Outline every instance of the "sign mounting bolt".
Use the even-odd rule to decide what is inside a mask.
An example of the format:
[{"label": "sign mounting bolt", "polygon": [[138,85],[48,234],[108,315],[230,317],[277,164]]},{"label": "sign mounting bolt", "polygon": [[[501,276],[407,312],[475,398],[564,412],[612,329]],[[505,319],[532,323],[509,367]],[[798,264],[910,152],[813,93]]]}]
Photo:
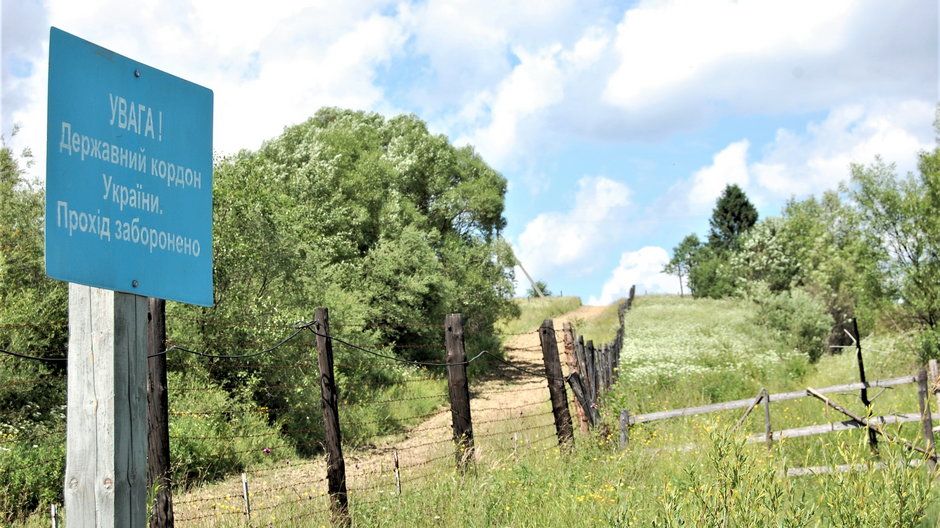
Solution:
[{"label": "sign mounting bolt", "polygon": [[137,288],[139,284],[140,283],[136,280],[132,280],[132,287]]},{"label": "sign mounting bolt", "polygon": [[141,72],[139,69],[135,69],[134,72],[134,76],[138,78],[141,77]]}]

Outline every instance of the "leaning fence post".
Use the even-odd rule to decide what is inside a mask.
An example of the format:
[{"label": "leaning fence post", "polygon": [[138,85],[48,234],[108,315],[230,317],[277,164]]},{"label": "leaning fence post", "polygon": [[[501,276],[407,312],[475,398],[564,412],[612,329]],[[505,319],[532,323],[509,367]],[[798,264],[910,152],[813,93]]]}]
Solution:
[{"label": "leaning fence post", "polygon": [[566,377],[566,379],[580,405],[586,410],[586,417],[590,426],[594,427],[599,420],[599,418],[595,407],[589,399],[581,377],[579,373],[573,372]]},{"label": "leaning fence post", "polygon": [[[859,372],[860,382],[864,385],[860,392],[860,398],[862,403],[866,408],[867,417],[870,418],[872,415],[871,402],[868,397],[867,386],[867,381],[864,366],[861,339],[858,328],[857,319],[853,317],[852,322],[852,338],[855,343],[857,356],[857,361]],[[877,434],[869,428],[868,430],[869,444],[872,451],[877,451]]]},{"label": "leaning fence post", "polygon": [[546,376],[548,384],[557,434],[560,445],[571,445],[573,441],[573,430],[564,383],[564,376],[561,368],[553,323],[552,319],[546,319],[540,329],[540,337]]},{"label": "leaning fence post", "polygon": [[[580,373],[580,369],[574,330],[568,321],[563,324],[563,338],[567,362],[568,360],[569,373]],[[575,401],[575,411],[581,431],[586,434],[589,430],[586,412],[581,403],[576,396]]]},{"label": "leaning fence post", "polygon": [[620,438],[619,445],[621,450],[626,449],[629,439],[629,413],[627,409],[621,409],[619,418]]},{"label": "leaning fence post", "polygon": [[329,312],[327,308],[316,308],[314,320],[317,330],[318,367],[320,372],[321,406],[324,422],[324,440],[327,457],[327,475],[331,512],[334,522],[341,525],[349,525],[348,500],[344,460],[342,451],[341,436],[338,414],[338,391],[335,381],[332,342],[329,329]]},{"label": "leaning fence post", "polygon": [[930,408],[930,404],[929,389],[927,379],[927,373],[924,369],[920,369],[917,374],[919,407],[921,415],[922,432],[926,443],[926,448],[930,454],[927,460],[928,465],[932,473],[936,469],[936,456],[934,435],[933,431],[932,416]]},{"label": "leaning fence post", "polygon": [[456,448],[455,456],[460,469],[464,469],[474,460],[474,445],[471,414],[469,389],[467,377],[467,366],[462,325],[462,314],[448,314],[445,318],[445,341],[449,396],[451,405],[453,437]]}]

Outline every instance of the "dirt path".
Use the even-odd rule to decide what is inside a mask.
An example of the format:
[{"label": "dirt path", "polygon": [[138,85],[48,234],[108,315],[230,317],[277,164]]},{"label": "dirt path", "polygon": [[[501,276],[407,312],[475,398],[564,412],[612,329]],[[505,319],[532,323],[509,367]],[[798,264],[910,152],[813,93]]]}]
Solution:
[{"label": "dirt path", "polygon": [[[484,379],[470,379],[471,409],[475,442],[475,457],[478,462],[496,463],[503,457],[511,457],[517,445],[539,442],[549,445],[555,433],[537,328],[523,334],[510,336],[504,343],[507,363],[491,370]],[[398,455],[402,485],[424,477],[441,467],[453,467],[454,451],[449,407],[444,406],[439,413],[401,434],[393,436],[365,450],[344,450],[349,493],[371,490],[395,490],[394,453]],[[273,505],[282,502],[285,496],[314,499],[323,496],[325,468],[323,459],[270,470],[257,470],[252,503]],[[202,487],[177,498],[181,507],[177,509],[184,524],[201,526],[226,525],[233,520],[231,515],[225,515],[227,520],[205,517],[207,507],[234,514],[242,508],[240,479],[231,479],[224,482]],[[564,373],[568,374],[560,331],[566,322],[587,321],[599,316],[607,306],[582,306],[577,309],[554,318]]]}]

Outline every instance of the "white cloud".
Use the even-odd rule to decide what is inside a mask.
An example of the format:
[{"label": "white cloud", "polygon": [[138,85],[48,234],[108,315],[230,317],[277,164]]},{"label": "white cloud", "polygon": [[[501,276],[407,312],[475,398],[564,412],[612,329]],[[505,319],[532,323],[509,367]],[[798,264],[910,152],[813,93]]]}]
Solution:
[{"label": "white cloud", "polygon": [[[47,7],[51,24],[127,56],[205,86],[215,92],[214,148],[221,152],[232,152],[244,148],[257,148],[263,140],[277,136],[284,127],[304,120],[324,105],[383,111],[392,111],[377,77],[379,69],[402,50],[407,37],[390,1],[374,1],[312,4],[305,1],[278,2],[278,6],[254,2],[189,2],[181,0],[153,1],[131,4],[118,0],[75,3],[67,0],[49,0]],[[45,104],[48,46],[43,40],[41,58],[33,63],[34,75],[25,81],[34,97],[3,115],[6,121],[23,123],[23,129],[14,146],[30,146],[37,155],[37,164],[32,173],[42,175],[46,139]],[[120,23],[101,24],[103,17]],[[9,88],[4,82],[4,98]]]},{"label": "white cloud", "polygon": [[889,9],[875,0],[849,1],[778,0],[741,2],[732,0],[648,0],[627,11],[617,29],[616,46],[620,64],[608,79],[603,100],[633,115],[659,114],[669,108],[693,116],[706,116],[713,112],[774,112],[822,108],[850,97],[935,97],[937,85],[937,4],[913,0],[893,3]]},{"label": "white cloud", "polygon": [[[550,45],[532,53],[521,47],[513,47],[513,53],[520,61],[492,93],[487,91],[473,99],[467,106],[474,109],[471,115],[478,115],[481,102],[488,110],[489,121],[484,125],[474,129],[457,142],[474,144],[489,161],[498,166],[507,164],[519,157],[518,152],[528,150],[525,140],[520,141],[520,129],[527,118],[541,113],[566,99],[565,88],[576,80],[583,70],[601,58],[608,45],[609,40],[600,30],[591,29],[568,50],[557,44]],[[542,135],[526,128],[529,137]]]},{"label": "white cloud", "polygon": [[570,270],[576,265],[586,265],[592,258],[591,252],[597,250],[617,235],[630,202],[631,191],[623,184],[605,177],[586,177],[578,181],[579,189],[569,211],[541,213],[527,225],[519,237],[516,251],[517,255],[535,279],[545,279],[552,283],[550,273],[557,272],[559,268],[566,267]]},{"label": "white cloud", "polygon": [[627,295],[631,286],[635,285],[637,293],[679,293],[678,277],[662,273],[662,267],[670,261],[669,253],[665,249],[655,246],[646,246],[636,251],[622,253],[619,263],[602,287],[600,297],[590,297],[587,304],[592,305],[607,305],[619,298]]},{"label": "white cloud", "polygon": [[849,180],[851,163],[868,164],[878,155],[886,162],[896,164],[900,175],[916,169],[918,152],[931,149],[933,145],[932,124],[935,108],[931,102],[912,100],[894,101],[881,100],[864,103],[840,105],[831,110],[822,121],[808,123],[803,131],[779,129],[773,141],[764,146],[756,157],[752,155],[749,140],[745,139],[731,143],[713,156],[711,163],[698,170],[690,177],[674,184],[651,210],[668,212],[663,218],[699,218],[710,211],[724,187],[729,184],[738,184],[758,208],[795,196],[799,198],[836,188],[840,182]]},{"label": "white cloud", "polygon": [[841,181],[848,180],[850,163],[869,164],[878,154],[887,162],[896,163],[901,174],[915,170],[918,152],[932,148],[933,137],[931,124],[934,114],[932,102],[908,100],[896,102],[881,101],[865,105],[857,104],[837,106],[820,122],[810,122],[804,131],[778,130],[774,141],[765,148],[761,159],[750,166],[757,185],[768,193],[777,197],[802,196],[833,188]]}]

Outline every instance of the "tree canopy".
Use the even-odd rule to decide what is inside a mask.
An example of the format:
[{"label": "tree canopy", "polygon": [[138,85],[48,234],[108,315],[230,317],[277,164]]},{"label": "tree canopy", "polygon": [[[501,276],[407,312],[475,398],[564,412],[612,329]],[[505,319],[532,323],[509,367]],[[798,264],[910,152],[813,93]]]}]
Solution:
[{"label": "tree canopy", "polygon": [[734,183],[726,186],[722,193],[719,197],[710,219],[709,244],[712,248],[720,251],[736,249],[739,237],[757,222],[758,214],[756,209],[739,186]]}]

